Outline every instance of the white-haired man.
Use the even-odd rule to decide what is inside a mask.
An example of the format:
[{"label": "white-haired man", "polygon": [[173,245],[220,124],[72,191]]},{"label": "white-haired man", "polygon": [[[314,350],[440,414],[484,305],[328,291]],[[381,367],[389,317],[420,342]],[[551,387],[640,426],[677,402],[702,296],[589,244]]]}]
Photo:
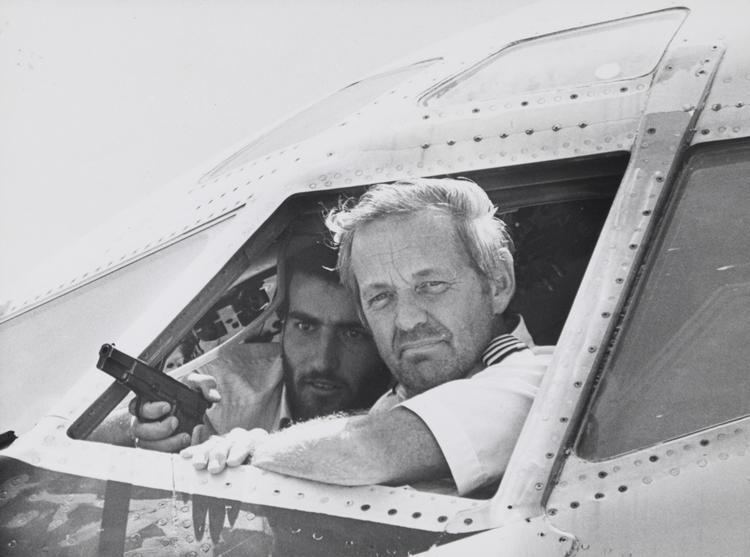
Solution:
[{"label": "white-haired man", "polygon": [[502,476],[547,364],[531,352],[526,344],[510,333],[517,326],[504,313],[514,292],[514,272],[507,233],[486,193],[473,182],[446,179],[375,185],[354,204],[330,212],[327,223],[339,245],[339,268],[343,283],[353,292],[382,357],[399,384],[379,400],[368,414],[311,421],[270,436],[261,430],[235,430],[224,438],[214,437],[205,444],[184,450],[183,456],[192,458],[196,468],[217,472],[227,465],[240,465],[252,454],[252,464],[265,469],[324,482],[352,485],[379,483],[410,483],[450,477],[461,495],[495,482]]}]

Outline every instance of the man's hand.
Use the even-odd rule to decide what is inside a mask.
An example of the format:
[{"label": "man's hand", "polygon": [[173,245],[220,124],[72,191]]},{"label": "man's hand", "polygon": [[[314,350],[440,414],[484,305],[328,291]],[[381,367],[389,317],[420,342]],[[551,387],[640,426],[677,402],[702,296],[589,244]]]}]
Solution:
[{"label": "man's hand", "polygon": [[[191,440],[195,443],[203,441],[207,436],[207,426],[196,426],[192,436],[187,433],[173,434],[179,424],[177,418],[169,415],[171,410],[170,404],[166,402],[146,402],[141,405],[139,414],[135,398],[130,404],[129,410],[132,415],[128,432],[136,447],[165,452],[176,452],[191,444]],[[183,382],[193,389],[201,392],[206,400],[217,403],[221,398],[216,386],[216,381],[213,377],[197,373],[193,373],[183,378]]]},{"label": "man's hand", "polygon": [[224,470],[226,466],[233,467],[241,465],[255,452],[257,446],[268,437],[268,432],[260,428],[256,428],[248,431],[241,428],[235,428],[225,436],[212,436],[202,444],[183,449],[180,453],[183,458],[192,460],[193,466],[198,470],[206,469],[213,474],[217,474]]}]

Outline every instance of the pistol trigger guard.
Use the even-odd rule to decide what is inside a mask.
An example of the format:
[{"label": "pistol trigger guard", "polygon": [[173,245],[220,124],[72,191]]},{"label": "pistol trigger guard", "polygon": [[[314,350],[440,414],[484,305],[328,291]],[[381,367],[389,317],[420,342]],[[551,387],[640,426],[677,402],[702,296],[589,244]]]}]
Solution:
[{"label": "pistol trigger guard", "polygon": [[136,402],[135,401],[136,416],[139,421],[143,422],[148,421],[147,419],[143,417],[142,410],[142,406],[144,402],[143,398],[139,396],[134,397]]}]

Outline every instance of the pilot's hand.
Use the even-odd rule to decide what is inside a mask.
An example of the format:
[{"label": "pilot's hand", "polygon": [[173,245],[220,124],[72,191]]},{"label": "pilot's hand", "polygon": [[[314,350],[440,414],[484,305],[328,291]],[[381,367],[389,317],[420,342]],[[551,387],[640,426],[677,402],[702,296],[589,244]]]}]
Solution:
[{"label": "pilot's hand", "polygon": [[184,459],[192,459],[193,466],[198,470],[206,469],[213,474],[221,473],[227,466],[235,467],[244,463],[253,453],[258,445],[268,436],[268,432],[260,428],[256,428],[249,431],[241,428],[235,428],[224,436],[211,436],[206,442],[182,450],[180,454]]}]

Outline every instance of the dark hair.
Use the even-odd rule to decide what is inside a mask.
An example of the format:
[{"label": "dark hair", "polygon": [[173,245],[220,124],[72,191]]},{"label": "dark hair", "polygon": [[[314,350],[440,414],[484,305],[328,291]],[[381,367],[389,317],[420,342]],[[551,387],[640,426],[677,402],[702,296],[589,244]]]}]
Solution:
[{"label": "dark hair", "polygon": [[337,250],[331,247],[322,240],[313,242],[290,254],[281,262],[284,271],[280,273],[284,284],[279,284],[283,291],[281,303],[277,311],[281,317],[285,316],[288,309],[288,294],[292,278],[296,274],[301,274],[320,279],[326,282],[339,285],[340,281],[339,273],[336,269],[337,259]]}]

